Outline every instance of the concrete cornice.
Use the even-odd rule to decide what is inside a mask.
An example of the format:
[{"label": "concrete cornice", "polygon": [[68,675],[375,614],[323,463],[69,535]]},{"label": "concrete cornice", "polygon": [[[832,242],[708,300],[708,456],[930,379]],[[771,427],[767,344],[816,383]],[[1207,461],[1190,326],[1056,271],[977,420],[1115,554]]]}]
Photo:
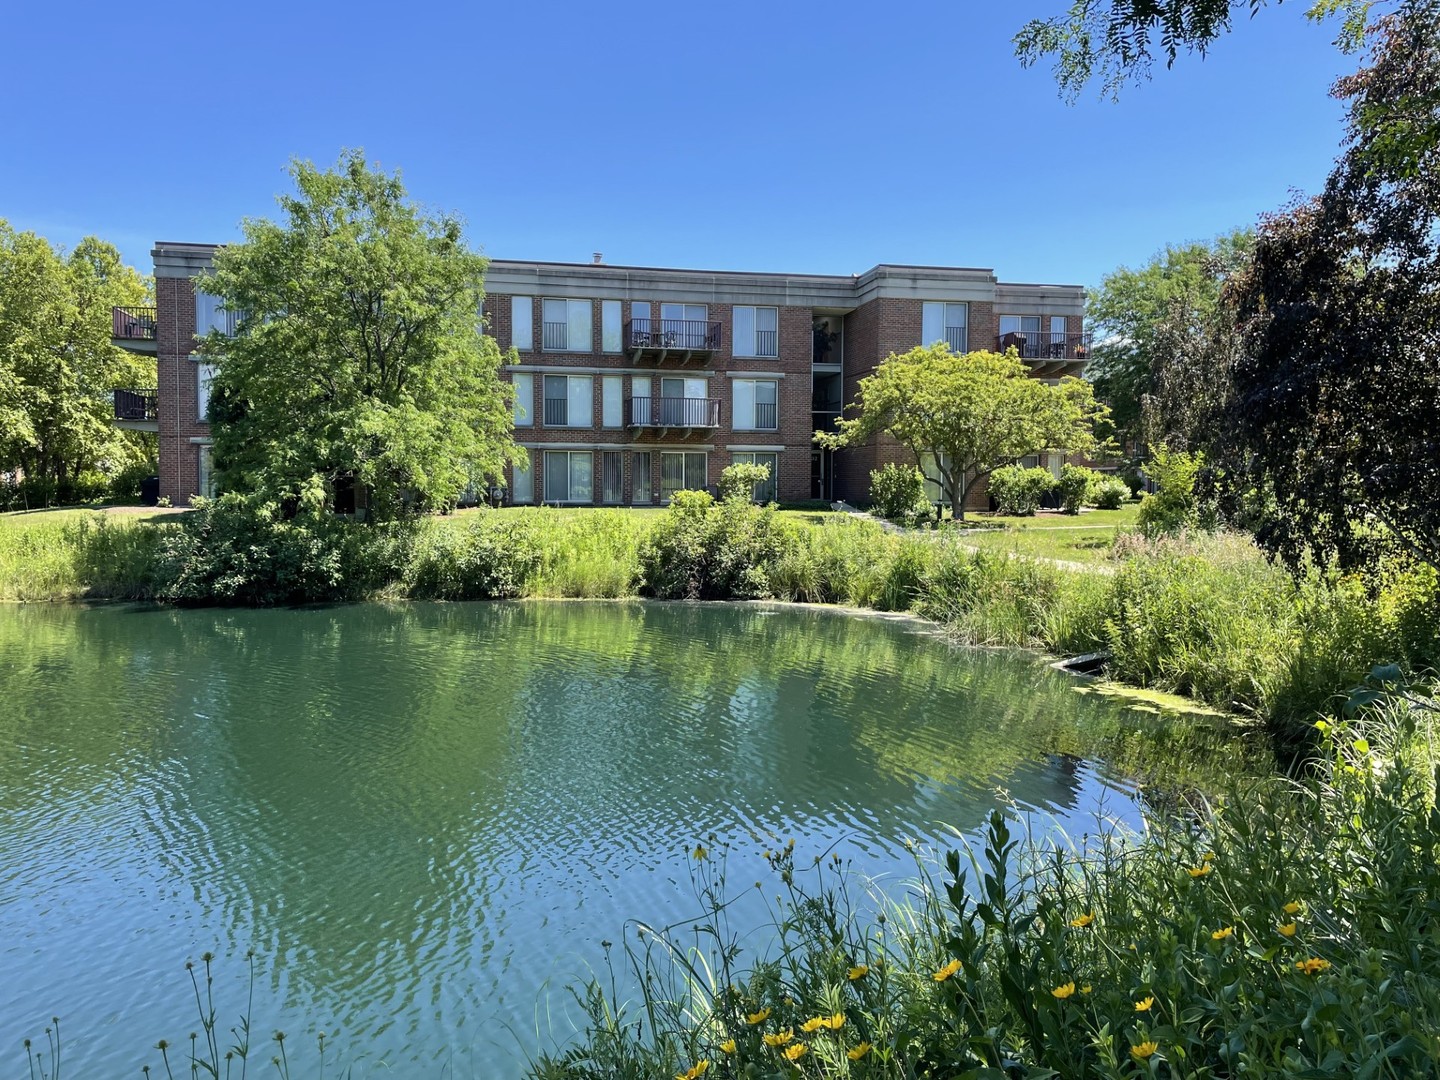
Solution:
[{"label": "concrete cornice", "polygon": [[154,277],[159,278],[192,278],[211,270],[214,254],[221,245],[165,242],[157,241],[151,253],[154,263]]},{"label": "concrete cornice", "polygon": [[1086,289],[1078,285],[1058,285],[1007,283],[1001,282],[995,288],[996,314],[1052,315],[1083,315],[1085,311]]}]

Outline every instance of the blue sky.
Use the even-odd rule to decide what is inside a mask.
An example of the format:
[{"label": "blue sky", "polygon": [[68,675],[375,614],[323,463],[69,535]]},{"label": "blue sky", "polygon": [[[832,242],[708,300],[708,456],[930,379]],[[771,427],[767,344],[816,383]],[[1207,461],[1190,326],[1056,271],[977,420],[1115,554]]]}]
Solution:
[{"label": "blue sky", "polygon": [[145,272],[153,240],[234,241],[242,217],[272,215],[292,156],[329,164],[348,146],[403,174],[412,197],[465,216],[471,240],[493,257],[585,261],[600,250],[608,263],[828,273],[858,273],[879,262],[993,266],[1003,280],[1094,284],[1117,264],[1142,262],[1167,242],[1207,238],[1282,206],[1294,191],[1317,191],[1339,148],[1341,107],[1327,96],[1332,80],[1358,63],[1333,49],[1334,27],[1307,24],[1298,2],[1260,11],[1201,59],[1187,58],[1111,101],[1062,102],[1048,70],[1019,68],[1010,40],[1027,16],[1060,13],[1067,0],[854,3],[608,4],[319,4],[291,3],[98,5],[10,4],[0,26],[8,46],[0,82],[6,117],[0,148],[0,216],[68,246],[89,232],[108,239]]}]

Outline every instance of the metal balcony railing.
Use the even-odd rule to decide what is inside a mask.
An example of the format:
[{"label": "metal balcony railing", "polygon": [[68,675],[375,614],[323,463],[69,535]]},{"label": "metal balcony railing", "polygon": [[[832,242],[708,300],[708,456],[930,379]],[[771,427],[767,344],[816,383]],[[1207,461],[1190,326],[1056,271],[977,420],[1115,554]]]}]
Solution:
[{"label": "metal balcony railing", "polygon": [[158,421],[158,391],[152,387],[139,389],[113,389],[114,415],[115,420],[134,421]]},{"label": "metal balcony railing", "polygon": [[544,322],[542,328],[542,348],[547,351],[566,351],[570,348],[568,340],[568,323],[562,322]]},{"label": "metal balcony railing", "polygon": [[719,399],[674,397],[636,397],[630,397],[627,411],[630,427],[671,427],[714,428],[719,426],[720,403]]},{"label": "metal balcony railing", "polygon": [[624,340],[627,351],[645,350],[714,351],[720,347],[721,323],[696,320],[663,319],[659,320],[638,318],[625,323]]},{"label": "metal balcony railing", "polygon": [[112,335],[113,339],[152,341],[157,337],[157,309],[153,305],[144,307],[112,307]]},{"label": "metal balcony railing", "polygon": [[778,332],[773,330],[755,330],[755,356],[772,357],[778,356]]},{"label": "metal balcony railing", "polygon": [[946,326],[945,331],[945,338],[950,351],[958,354],[968,352],[968,332],[966,327],[956,327]]},{"label": "metal balcony railing", "polygon": [[755,407],[755,424],[757,430],[773,430],[777,428],[777,403],[756,402]]},{"label": "metal balcony railing", "polygon": [[1022,359],[1041,361],[1085,361],[1088,357],[1091,344],[1091,335],[1087,333],[1071,334],[1047,331],[1037,332],[1011,332],[997,337],[997,350],[1003,352],[1013,347]]},{"label": "metal balcony railing", "polygon": [[568,400],[564,398],[545,398],[543,406],[543,423],[547,426],[568,426]]}]

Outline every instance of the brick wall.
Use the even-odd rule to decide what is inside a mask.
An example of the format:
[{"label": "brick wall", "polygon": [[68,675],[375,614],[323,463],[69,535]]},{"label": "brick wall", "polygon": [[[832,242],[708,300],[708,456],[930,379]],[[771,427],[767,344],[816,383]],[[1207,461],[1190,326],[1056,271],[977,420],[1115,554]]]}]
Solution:
[{"label": "brick wall", "polygon": [[159,445],[161,486],[160,495],[169,498],[176,505],[186,505],[199,490],[199,458],[201,445],[191,440],[210,438],[209,425],[197,418],[198,397],[197,366],[191,355],[194,346],[195,316],[194,290],[190,279],[156,278]]}]

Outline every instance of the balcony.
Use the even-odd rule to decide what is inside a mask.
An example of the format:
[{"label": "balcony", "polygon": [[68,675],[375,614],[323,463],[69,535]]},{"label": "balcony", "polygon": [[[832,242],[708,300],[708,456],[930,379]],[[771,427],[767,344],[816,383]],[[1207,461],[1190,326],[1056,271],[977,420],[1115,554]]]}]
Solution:
[{"label": "balcony", "polygon": [[635,396],[628,399],[626,412],[629,418],[628,428],[686,429],[711,429],[719,427],[720,399],[675,397],[645,397]]},{"label": "balcony", "polygon": [[1088,359],[1091,345],[1091,335],[1087,333],[1072,334],[1043,331],[1036,333],[1011,332],[997,337],[997,351],[1004,352],[1011,348],[1015,349],[1020,357],[1035,366],[1036,373],[1051,375],[1079,374]]},{"label": "balcony", "polygon": [[157,309],[153,306],[143,307],[112,307],[112,344],[129,351],[154,354],[157,346]]},{"label": "balcony", "polygon": [[152,387],[138,389],[113,389],[114,419],[117,427],[134,430],[158,432],[158,391]]},{"label": "balcony", "polygon": [[693,359],[702,362],[708,359],[721,347],[721,323],[716,321],[665,319],[657,320],[640,318],[625,322],[623,330],[625,350],[637,362],[649,361],[659,364],[671,360],[683,364]]}]

